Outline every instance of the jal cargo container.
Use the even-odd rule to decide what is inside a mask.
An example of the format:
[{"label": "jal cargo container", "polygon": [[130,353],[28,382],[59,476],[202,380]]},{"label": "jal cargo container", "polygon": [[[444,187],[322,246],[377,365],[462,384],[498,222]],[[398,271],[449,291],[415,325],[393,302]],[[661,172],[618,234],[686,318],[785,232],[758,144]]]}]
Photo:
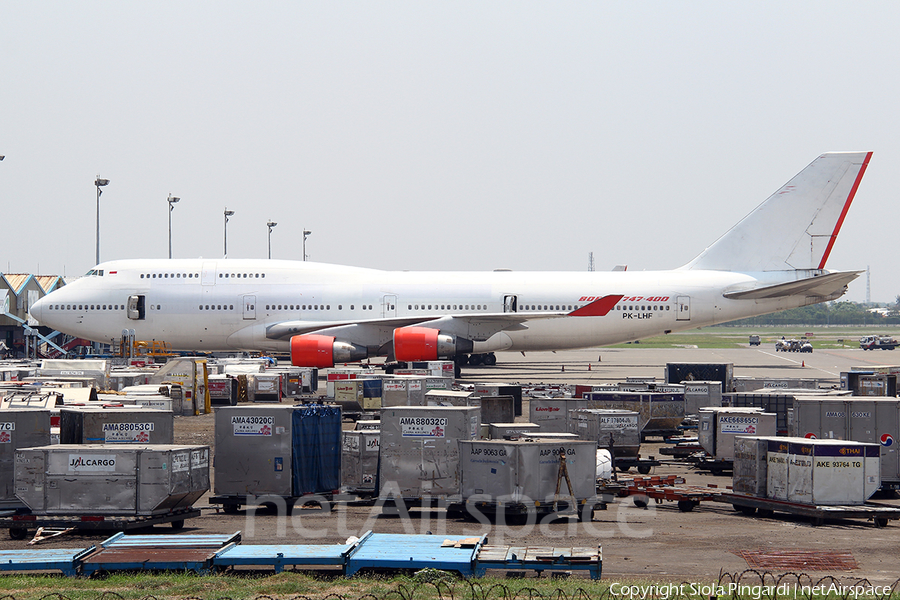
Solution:
[{"label": "jal cargo container", "polygon": [[223,496],[272,495],[286,497],[293,497],[316,493],[331,493],[340,488],[341,412],[338,406],[309,404],[294,406],[242,406],[217,408],[215,415],[215,440],[214,479],[216,495]]},{"label": "jal cargo container", "polygon": [[110,444],[114,443],[137,444],[174,444],[174,417],[172,412],[147,408],[135,408],[61,407],[60,412],[60,444]]},{"label": "jal cargo container", "polygon": [[475,393],[483,397],[490,396],[512,396],[514,399],[514,417],[522,416],[522,386],[502,383],[476,383],[474,389]]},{"label": "jal cargo container", "polygon": [[480,433],[480,409],[476,407],[395,407],[382,409],[380,479],[380,497],[392,496],[414,501],[429,498],[459,499],[459,451],[458,440],[477,440]]},{"label": "jal cargo container", "polygon": [[569,412],[569,433],[576,434],[580,439],[591,440],[595,442],[598,448],[608,448],[612,442],[616,457],[637,457],[640,451],[641,439],[639,425],[639,413],[633,411],[610,409],[576,409]]},{"label": "jal cargo container", "polygon": [[543,512],[552,510],[563,459],[565,463],[565,470],[574,489],[569,490],[564,476],[560,485],[559,500],[570,502],[574,495],[577,505],[596,495],[596,444],[586,440],[546,440],[542,441],[502,440],[487,440],[475,441],[461,440],[459,444],[462,476],[461,487],[462,501],[484,503],[500,509],[505,508]]},{"label": "jal cargo container", "polygon": [[525,437],[540,430],[540,426],[534,423],[488,423],[489,433],[489,439],[502,439],[516,437]]},{"label": "jal cargo container", "polygon": [[529,421],[540,426],[540,431],[550,433],[568,433],[568,416],[569,410],[587,408],[587,401],[583,399],[565,398],[531,398],[529,402]]},{"label": "jal cargo container", "polygon": [[718,381],[722,383],[722,392],[733,391],[733,363],[667,363],[665,369],[665,382],[670,383],[688,383],[692,381]]},{"label": "jal cargo container", "polygon": [[698,440],[701,446],[706,452],[717,460],[732,461],[734,456],[734,439],[736,435],[753,436],[776,436],[776,415],[772,413],[766,413],[760,408],[743,408],[719,407],[701,409],[698,428]]},{"label": "jal cargo container", "polygon": [[35,515],[127,515],[150,516],[190,507],[209,490],[209,446],[104,444],[100,445],[56,445],[18,450],[16,454],[15,483],[17,496]]},{"label": "jal cargo container", "polygon": [[824,438],[878,444],[880,448],[882,485],[891,488],[900,488],[900,452],[897,447],[900,442],[900,398],[883,399],[850,397],[828,399],[812,396],[800,396],[795,399],[793,434],[799,437],[812,438]]},{"label": "jal cargo container", "polygon": [[776,438],[753,436],[735,436],[734,441],[733,474],[733,492],[760,498],[767,498],[767,463],[768,441]]},{"label": "jal cargo container", "polygon": [[358,431],[343,431],[343,437],[341,459],[341,489],[349,493],[372,496],[376,493],[376,481],[379,459],[379,450],[380,430],[360,430]]},{"label": "jal cargo container", "polygon": [[585,404],[584,408],[599,409],[621,409],[635,411],[640,414],[640,423],[642,438],[651,435],[663,435],[677,431],[685,415],[685,402],[683,393],[633,392],[591,392],[584,395]]},{"label": "jal cargo container", "polygon": [[50,410],[35,409],[9,409],[0,411],[0,508],[8,508],[19,507],[23,503],[16,498],[14,480],[16,451],[20,449],[47,445],[51,444],[51,415]]},{"label": "jal cargo container", "polygon": [[685,412],[686,415],[699,415],[699,408],[722,406],[722,389],[721,382],[715,381],[691,381],[684,384]]},{"label": "jal cargo container", "polygon": [[385,377],[382,382],[382,407],[399,406],[423,406],[426,389],[426,383],[427,377],[423,376],[399,376]]},{"label": "jal cargo container", "polygon": [[864,444],[850,441],[813,439],[791,437],[768,440],[767,461],[767,497],[772,499],[814,505],[862,505],[880,486],[879,447],[874,444]]}]

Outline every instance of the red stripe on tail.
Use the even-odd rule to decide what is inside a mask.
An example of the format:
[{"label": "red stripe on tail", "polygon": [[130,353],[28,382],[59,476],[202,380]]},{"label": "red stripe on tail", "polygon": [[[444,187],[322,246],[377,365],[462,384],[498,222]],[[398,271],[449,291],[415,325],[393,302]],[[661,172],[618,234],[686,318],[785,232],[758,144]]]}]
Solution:
[{"label": "red stripe on tail", "polygon": [[859,171],[856,179],[849,194],[842,211],[838,219],[825,251],[818,266],[820,270],[825,268],[825,265],[844,220],[857,191],[870,159],[872,155],[872,152],[867,153]]}]

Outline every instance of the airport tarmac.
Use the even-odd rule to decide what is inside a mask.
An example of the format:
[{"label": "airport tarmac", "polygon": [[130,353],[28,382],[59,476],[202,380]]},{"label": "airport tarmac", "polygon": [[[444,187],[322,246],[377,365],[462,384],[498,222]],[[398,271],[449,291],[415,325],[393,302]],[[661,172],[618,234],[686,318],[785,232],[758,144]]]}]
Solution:
[{"label": "airport tarmac", "polygon": [[[226,515],[201,500],[202,516],[187,522],[183,533],[228,533],[241,530],[245,544],[286,543],[340,543],[369,529],[383,533],[414,533],[453,537],[487,534],[491,544],[555,547],[601,545],[603,552],[603,578],[607,581],[630,581],[643,578],[673,582],[716,582],[721,572],[737,574],[751,568],[778,574],[790,571],[807,573],[814,581],[829,574],[846,582],[866,578],[874,584],[891,584],[900,577],[897,549],[900,545],[900,521],[892,521],[886,528],[875,528],[871,522],[845,520],[816,526],[804,517],[757,518],[740,515],[727,503],[703,502],[691,512],[680,512],[673,501],[638,508],[630,498],[623,498],[599,512],[589,524],[567,519],[508,525],[473,519],[447,519],[442,510],[411,510],[408,518],[382,515],[379,507],[339,504],[332,513],[319,510],[296,511],[289,517],[261,511]],[[776,353],[773,348],[697,349],[653,349],[636,346],[632,348],[520,354],[497,353],[497,366],[463,368],[464,380],[520,383],[604,383],[623,380],[629,376],[653,376],[661,379],[666,362],[731,362],[736,376],[815,378],[838,385],[840,372],[853,366],[891,364],[894,354],[866,352],[856,349],[817,351],[811,354]],[[213,444],[213,415],[175,418],[176,443]],[[651,475],[682,475],[690,485],[727,487],[731,477],[698,472],[686,465],[672,463],[656,467]],[[811,561],[789,568],[753,567],[741,554],[756,552],[775,554],[786,551],[810,552]],[[45,547],[84,547],[104,539],[105,535],[66,536],[41,544]],[[839,555],[850,559],[818,571],[811,559],[833,559]],[[12,541],[3,535],[0,548],[25,548],[26,541]],[[643,445],[643,456],[657,453],[661,443]],[[899,498],[878,501],[900,507]],[[163,526],[156,529],[166,534],[172,530]]]}]

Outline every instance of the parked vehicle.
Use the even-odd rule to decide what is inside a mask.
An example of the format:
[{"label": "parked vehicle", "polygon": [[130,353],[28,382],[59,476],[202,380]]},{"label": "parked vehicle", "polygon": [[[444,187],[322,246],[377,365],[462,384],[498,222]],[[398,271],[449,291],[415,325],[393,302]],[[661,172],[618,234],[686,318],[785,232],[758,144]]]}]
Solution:
[{"label": "parked vehicle", "polygon": [[758,335],[750,335],[749,338],[749,345],[752,346],[759,346],[760,344],[760,336]]},{"label": "parked vehicle", "polygon": [[890,336],[885,336],[872,335],[868,336],[860,337],[860,348],[864,350],[873,350],[877,349],[886,350],[894,350],[900,343],[895,339]]}]

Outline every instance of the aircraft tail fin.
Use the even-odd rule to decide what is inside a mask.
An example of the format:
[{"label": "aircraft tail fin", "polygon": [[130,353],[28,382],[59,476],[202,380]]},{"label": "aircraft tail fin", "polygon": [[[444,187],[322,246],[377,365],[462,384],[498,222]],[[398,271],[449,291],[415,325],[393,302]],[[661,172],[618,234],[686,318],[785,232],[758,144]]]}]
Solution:
[{"label": "aircraft tail fin", "polygon": [[823,269],[871,157],[872,152],[836,152],[821,155],[802,171],[683,268],[750,272]]}]

